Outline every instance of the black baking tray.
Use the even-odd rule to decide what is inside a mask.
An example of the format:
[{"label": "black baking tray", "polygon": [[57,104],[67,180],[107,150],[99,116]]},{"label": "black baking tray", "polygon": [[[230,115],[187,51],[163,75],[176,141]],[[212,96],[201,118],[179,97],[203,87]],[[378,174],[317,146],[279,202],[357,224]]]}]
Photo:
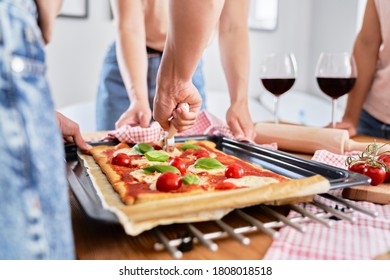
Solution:
[{"label": "black baking tray", "polygon": [[[371,180],[367,176],[325,164],[295,156],[288,153],[245,142],[240,142],[221,136],[199,135],[200,136],[179,137],[175,137],[175,141],[179,143],[191,140],[206,140],[214,142],[217,148],[225,153],[230,154],[264,168],[293,179],[308,177],[319,174],[328,179],[332,190],[336,189],[368,184]],[[73,145],[66,145],[65,148],[67,164],[67,174],[69,185],[86,214],[91,218],[101,222],[118,223],[116,216],[111,212],[103,208],[102,204],[83,165],[81,160],[77,157],[77,148]],[[119,142],[101,142],[99,143],[90,143],[93,145],[115,145]]]}]

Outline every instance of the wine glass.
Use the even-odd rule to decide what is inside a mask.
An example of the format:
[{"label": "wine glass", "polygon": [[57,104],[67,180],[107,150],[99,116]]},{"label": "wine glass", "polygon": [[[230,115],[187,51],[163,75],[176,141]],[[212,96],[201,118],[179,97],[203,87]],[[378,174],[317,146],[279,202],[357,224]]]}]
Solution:
[{"label": "wine glass", "polygon": [[321,53],[318,60],[316,68],[316,76],[317,82],[321,90],[332,99],[332,128],[336,127],[335,111],[336,109],[337,99],[350,91],[353,87],[356,81],[357,75],[357,70],[355,61],[353,55],[346,52],[342,52],[340,53]]},{"label": "wine glass", "polygon": [[274,122],[277,123],[279,122],[279,115],[278,111],[279,107],[279,96],[291,89],[296,79],[297,69],[295,57],[293,53],[274,53],[266,56],[262,61],[260,71],[260,79],[265,89],[274,95]]}]

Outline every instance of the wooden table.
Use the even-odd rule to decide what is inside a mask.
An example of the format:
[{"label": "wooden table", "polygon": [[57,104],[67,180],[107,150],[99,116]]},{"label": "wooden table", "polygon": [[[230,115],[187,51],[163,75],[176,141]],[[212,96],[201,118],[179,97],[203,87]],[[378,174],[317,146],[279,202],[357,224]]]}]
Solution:
[{"label": "wooden table", "polygon": [[[98,260],[124,259],[139,260],[157,260],[172,259],[172,257],[167,251],[158,251],[154,250],[153,245],[157,240],[154,234],[147,232],[135,237],[127,236],[120,225],[97,222],[86,216],[73,194],[71,192],[70,196],[72,212],[72,219],[76,251],[78,259]],[[219,247],[218,251],[214,252],[199,244],[195,244],[194,249],[183,254],[183,259],[199,260],[216,259],[222,260],[223,259],[262,259],[272,243],[272,238],[262,232],[255,232],[247,235],[252,242],[248,245],[243,245],[237,241],[231,238],[220,239],[216,241]],[[372,138],[360,136],[353,139],[364,142],[372,140]],[[312,155],[299,155],[308,158]]]}]

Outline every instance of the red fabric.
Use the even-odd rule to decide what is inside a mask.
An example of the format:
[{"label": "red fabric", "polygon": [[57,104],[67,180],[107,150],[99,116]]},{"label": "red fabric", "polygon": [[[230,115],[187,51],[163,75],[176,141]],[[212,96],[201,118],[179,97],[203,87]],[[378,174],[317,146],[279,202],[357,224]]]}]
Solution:
[{"label": "red fabric", "polygon": [[[222,121],[207,111],[201,111],[197,118],[195,124],[192,128],[181,133],[178,133],[177,136],[206,135],[222,135],[232,139],[254,143],[253,141],[245,138],[235,138],[227,125]],[[105,140],[117,139],[121,142],[133,143],[146,142],[158,141],[162,139],[164,135],[164,131],[157,122],[153,122],[149,128],[145,128],[128,126],[124,126],[119,129],[115,130],[109,132]],[[277,149],[276,143],[270,143],[263,146],[273,149]]]},{"label": "red fabric", "polygon": [[[390,205],[380,205],[368,202],[353,202],[373,211],[377,211],[379,215],[375,218],[356,211],[350,214],[357,219],[355,224],[344,220],[336,221],[331,228],[327,228],[319,223],[313,222],[306,224],[306,233],[301,233],[290,227],[285,227],[280,230],[280,238],[274,241],[264,257],[266,259],[295,259],[346,260],[360,260],[371,259],[390,250]],[[313,160],[328,164],[346,169],[345,160],[348,155],[338,155],[323,150],[314,152]],[[321,210],[311,204],[303,205],[305,209],[314,213]],[[317,199],[331,206],[336,203],[321,197]],[[292,211],[288,217],[291,218],[300,215]],[[333,191],[333,195],[340,195],[340,191]]]}]

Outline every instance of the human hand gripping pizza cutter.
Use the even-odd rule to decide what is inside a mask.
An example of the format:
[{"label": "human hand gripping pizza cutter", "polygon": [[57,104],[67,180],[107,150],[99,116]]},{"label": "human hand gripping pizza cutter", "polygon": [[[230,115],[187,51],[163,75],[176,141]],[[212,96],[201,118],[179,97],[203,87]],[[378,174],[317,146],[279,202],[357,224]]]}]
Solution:
[{"label": "human hand gripping pizza cutter", "polygon": [[[175,141],[174,137],[177,132],[177,130],[172,123],[170,123],[170,127],[163,140],[163,149],[168,152],[173,152],[175,147]],[[188,112],[189,112],[189,107],[188,103],[179,103],[177,107],[178,108],[182,108]],[[173,118],[173,116],[172,116],[167,120],[171,121]]]}]

